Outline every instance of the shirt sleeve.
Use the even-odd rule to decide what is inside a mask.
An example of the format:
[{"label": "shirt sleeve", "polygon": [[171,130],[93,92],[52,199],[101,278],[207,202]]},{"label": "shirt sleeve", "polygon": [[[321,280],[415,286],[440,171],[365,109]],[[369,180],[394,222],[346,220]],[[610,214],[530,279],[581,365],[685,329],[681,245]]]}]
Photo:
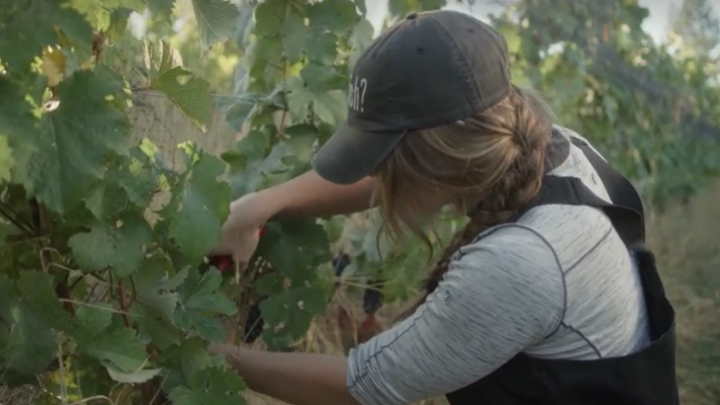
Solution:
[{"label": "shirt sleeve", "polygon": [[529,228],[514,224],[493,229],[492,234],[460,250],[460,258],[451,263],[450,269],[437,289],[413,315],[350,352],[346,385],[351,395],[363,405],[383,405],[406,404],[454,391],[485,377],[520,352],[540,341],[557,328],[562,319],[565,302],[565,292],[562,272],[554,251],[542,237]]}]

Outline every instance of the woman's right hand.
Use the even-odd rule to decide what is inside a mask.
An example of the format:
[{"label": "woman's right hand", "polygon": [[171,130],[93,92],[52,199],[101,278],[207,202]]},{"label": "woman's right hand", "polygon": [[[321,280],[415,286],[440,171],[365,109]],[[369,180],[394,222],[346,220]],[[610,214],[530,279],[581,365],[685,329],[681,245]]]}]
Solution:
[{"label": "woman's right hand", "polygon": [[266,221],[276,214],[258,193],[250,193],[236,200],[231,204],[230,213],[223,227],[221,236],[210,256],[231,256],[235,262],[242,266],[246,265],[256,249],[259,238],[259,231]]},{"label": "woman's right hand", "polygon": [[298,218],[321,217],[358,212],[370,208],[371,195],[374,189],[374,179],[368,178],[353,185],[334,185],[322,179],[312,170],[285,183],[257,192],[246,195],[234,201],[231,205],[231,212],[223,227],[221,236],[210,256],[230,256],[240,265],[248,263],[257,246],[260,228],[271,218],[279,214]]}]

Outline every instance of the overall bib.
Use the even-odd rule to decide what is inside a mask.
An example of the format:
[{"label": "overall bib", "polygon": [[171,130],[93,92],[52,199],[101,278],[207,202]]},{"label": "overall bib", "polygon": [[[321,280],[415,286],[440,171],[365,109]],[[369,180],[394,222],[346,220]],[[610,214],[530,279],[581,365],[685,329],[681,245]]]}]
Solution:
[{"label": "overall bib", "polygon": [[490,375],[472,384],[447,395],[450,405],[667,405],[679,404],[675,367],[675,333],[674,310],[667,298],[651,252],[645,246],[644,210],[639,195],[630,182],[607,163],[582,140],[571,138],[573,144],[581,149],[600,177],[613,203],[609,203],[596,196],[577,178],[546,176],[538,196],[515,218],[534,207],[550,204],[583,205],[602,209],[610,219],[614,228],[637,261],[648,315],[651,343],[641,351],[626,356],[586,361],[539,359],[520,353]]}]

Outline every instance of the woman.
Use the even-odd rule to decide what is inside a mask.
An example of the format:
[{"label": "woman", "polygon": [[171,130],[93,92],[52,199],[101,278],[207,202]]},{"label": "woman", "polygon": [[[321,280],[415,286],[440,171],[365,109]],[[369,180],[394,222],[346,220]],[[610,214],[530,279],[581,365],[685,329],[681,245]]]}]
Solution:
[{"label": "woman", "polygon": [[353,404],[374,405],[405,404],[445,393],[451,404],[678,404],[674,365],[674,313],[665,296],[650,253],[643,249],[644,229],[641,203],[630,183],[610,167],[578,134],[552,125],[551,113],[537,97],[510,84],[505,40],[489,26],[469,16],[449,10],[418,14],[414,13],[379,37],[358,61],[351,82],[348,119],[314,158],[314,171],[282,185],[236,200],[216,253],[230,254],[240,260],[252,253],[257,227],[274,215],[323,216],[361,211],[377,203],[390,231],[397,237],[406,229],[422,233],[419,221],[448,204],[467,214],[471,221],[454,239],[431,274],[425,296],[400,323],[350,352],[349,358],[321,354],[274,353],[217,345],[211,350],[225,354],[252,389],[294,404]]}]

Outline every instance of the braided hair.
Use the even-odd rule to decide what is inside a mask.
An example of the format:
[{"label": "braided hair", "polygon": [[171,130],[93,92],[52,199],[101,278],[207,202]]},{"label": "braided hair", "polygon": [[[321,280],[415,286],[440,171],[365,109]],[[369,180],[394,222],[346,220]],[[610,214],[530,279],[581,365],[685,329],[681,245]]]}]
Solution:
[{"label": "braided hair", "polygon": [[436,288],[448,270],[452,257],[460,248],[473,242],[484,230],[508,221],[528,204],[539,191],[545,170],[546,147],[550,139],[554,117],[544,102],[532,92],[513,87],[509,95],[499,103],[464,120],[440,127],[410,132],[383,162],[375,173],[378,180],[375,195],[387,230],[396,240],[402,237],[404,230],[408,229],[420,237],[432,250],[432,244],[422,225],[423,219],[432,214],[449,201],[457,208],[468,214],[470,221],[452,239],[428,277],[422,298],[401,317],[405,317],[415,311]]}]

